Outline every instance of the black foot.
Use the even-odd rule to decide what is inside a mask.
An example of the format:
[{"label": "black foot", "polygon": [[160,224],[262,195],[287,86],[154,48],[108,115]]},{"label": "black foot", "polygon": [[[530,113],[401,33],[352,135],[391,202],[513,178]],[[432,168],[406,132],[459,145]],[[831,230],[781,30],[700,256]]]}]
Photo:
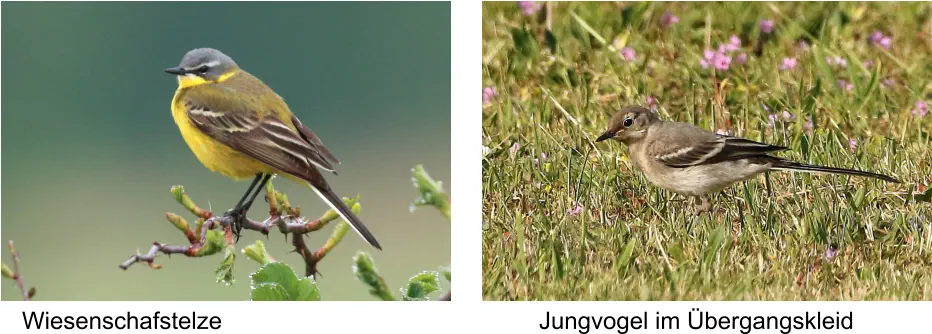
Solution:
[{"label": "black foot", "polygon": [[239,208],[235,208],[228,211],[223,216],[231,218],[232,222],[231,229],[235,237],[235,240],[237,243],[241,235],[241,231],[246,219],[246,215],[245,210]]}]

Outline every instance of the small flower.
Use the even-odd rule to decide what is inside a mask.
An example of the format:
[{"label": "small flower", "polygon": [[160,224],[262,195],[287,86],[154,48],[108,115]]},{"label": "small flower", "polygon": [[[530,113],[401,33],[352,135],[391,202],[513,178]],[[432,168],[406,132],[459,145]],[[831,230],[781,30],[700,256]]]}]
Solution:
[{"label": "small flower", "polygon": [[548,156],[546,152],[541,152],[541,160],[547,160],[548,158]]},{"label": "small flower", "polygon": [[831,57],[826,56],[828,57],[825,58],[827,64],[830,65],[836,65],[840,67],[845,68],[847,64],[846,59],[843,58],[839,56]]},{"label": "small flower", "polygon": [[497,96],[497,92],[495,88],[496,87],[484,87],[483,90],[483,104],[488,104],[492,102],[493,98]]},{"label": "small flower", "polygon": [[824,257],[826,261],[831,261],[839,252],[839,250],[831,246],[827,248],[825,252]]},{"label": "small flower", "polygon": [[731,136],[731,131],[726,129],[717,129],[715,133],[718,135],[725,136]]},{"label": "small flower", "polygon": [[735,61],[739,64],[745,64],[747,61],[748,56],[747,53],[740,53],[735,59]]},{"label": "small flower", "polygon": [[735,51],[740,49],[742,43],[739,37],[735,35],[732,35],[729,39],[729,43],[725,45],[726,50],[729,51]]},{"label": "small flower", "polygon": [[541,6],[535,1],[518,1],[518,5],[522,12],[526,16],[531,16],[537,13]]},{"label": "small flower", "polygon": [[[711,66],[715,68],[716,70],[725,71],[729,69],[732,58],[721,51],[717,52],[707,49],[704,51],[703,58],[699,62],[701,67],[705,69]],[[723,44],[720,49],[724,47]]]},{"label": "small flower", "polygon": [[852,83],[849,83],[844,80],[840,79],[839,79],[837,84],[839,88],[846,92],[850,92],[854,87]]},{"label": "small flower", "polygon": [[814,126],[811,115],[806,117],[806,121],[803,125],[803,129],[808,133],[811,134],[813,129],[814,129]]},{"label": "small flower", "polygon": [[645,103],[651,111],[655,112],[657,111],[659,106],[659,102],[655,97],[651,96],[647,96],[646,98],[645,96]]},{"label": "small flower", "polygon": [[870,42],[876,45],[883,47],[885,49],[889,49],[892,44],[892,38],[883,34],[880,30],[875,30],[870,38]]},{"label": "small flower", "polygon": [[925,101],[921,100],[917,100],[912,111],[912,114],[919,117],[924,117],[929,111],[929,107],[927,103]]},{"label": "small flower", "polygon": [[786,110],[784,110],[781,115],[784,121],[787,122],[791,122],[795,120],[796,118],[796,116],[790,113]]},{"label": "small flower", "polygon": [[884,79],[880,84],[880,87],[883,88],[892,88],[895,84],[895,80],[891,78],[886,78],[888,79]]},{"label": "small flower", "polygon": [[802,50],[807,51],[809,48],[809,44],[804,40],[800,40],[799,45],[799,46]]},{"label": "small flower", "polygon": [[835,58],[835,64],[843,68],[846,68],[847,64],[847,60],[841,57],[837,56]]},{"label": "small flower", "polygon": [[582,206],[577,204],[574,208],[569,209],[567,213],[571,216],[578,216],[582,211]]},{"label": "small flower", "polygon": [[797,63],[797,59],[794,57],[790,57],[786,58],[783,58],[782,61],[781,66],[780,64],[779,69],[783,71],[792,70],[796,67]]},{"label": "small flower", "polygon": [[636,57],[636,53],[634,49],[630,47],[624,47],[619,51],[623,59],[627,61],[634,61]]},{"label": "small flower", "polygon": [[513,159],[516,157],[517,153],[520,148],[520,144],[517,142],[515,142],[509,149],[509,154],[512,159]]},{"label": "small flower", "polygon": [[767,112],[769,113],[770,112],[770,108],[765,104],[762,104],[762,108]]},{"label": "small flower", "polygon": [[701,67],[704,69],[708,68],[712,63],[712,61],[715,56],[715,52],[711,51],[713,50],[706,49],[703,54],[703,58],[699,61]]},{"label": "small flower", "polygon": [[874,63],[873,62],[872,60],[865,60],[863,64],[865,68],[869,68],[868,69],[872,68]]},{"label": "small flower", "polygon": [[761,20],[759,24],[759,28],[761,32],[765,34],[769,34],[773,32],[774,26],[774,21],[769,19],[765,19],[767,20]]},{"label": "small flower", "polygon": [[856,139],[852,137],[853,138],[850,138],[848,142],[849,150],[853,152],[856,150],[857,146],[858,143]]},{"label": "small flower", "polygon": [[881,38],[880,44],[882,47],[889,50],[892,44],[892,39],[889,37],[885,36],[882,40]]},{"label": "small flower", "polygon": [[663,15],[661,19],[661,23],[663,27],[668,28],[674,24],[678,23],[679,22],[679,18],[671,13],[672,12],[666,11]]},{"label": "small flower", "polygon": [[726,55],[722,53],[718,53],[720,54],[717,54],[713,61],[713,65],[717,70],[724,71],[728,70],[732,59],[730,56],[726,56]]},{"label": "small flower", "polygon": [[772,113],[768,115],[768,125],[771,127],[775,127],[775,124],[778,119],[778,118],[777,114]]}]

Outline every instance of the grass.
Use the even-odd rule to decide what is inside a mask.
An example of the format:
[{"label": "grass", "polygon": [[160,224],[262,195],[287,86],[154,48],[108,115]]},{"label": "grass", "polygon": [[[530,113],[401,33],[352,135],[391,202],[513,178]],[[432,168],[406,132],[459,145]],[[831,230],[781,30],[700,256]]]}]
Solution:
[{"label": "grass", "polygon": [[[483,92],[496,91],[483,106],[483,295],[489,300],[932,300],[932,211],[926,191],[932,184],[932,114],[920,117],[910,112],[920,99],[932,104],[932,4],[914,3],[553,3],[550,15],[525,16],[514,3],[485,3],[483,9]],[[900,185],[862,178],[775,172],[736,184],[713,198],[713,213],[696,217],[692,201],[653,186],[633,167],[622,144],[592,141],[605,130],[612,113],[628,103],[645,105],[648,98],[656,98],[659,116],[790,148],[780,156],[809,163],[867,170],[894,176],[904,181]],[[733,61],[727,72],[700,68],[703,51],[727,42],[732,34],[742,39],[742,49],[731,54],[748,53],[746,65]],[[875,29],[893,38],[889,51],[869,41]],[[776,23],[772,34],[762,34],[757,22],[770,18]],[[667,10],[681,20],[667,29],[659,22]],[[794,70],[780,71],[779,65],[790,56],[799,60]],[[625,61],[618,50],[633,47],[635,60]],[[826,62],[826,56],[847,60],[846,68]],[[768,116],[771,112],[779,116],[771,127]],[[806,117],[812,118],[813,130],[806,130]],[[854,85],[848,91],[838,80]],[[780,117],[785,109],[792,120]]]}]

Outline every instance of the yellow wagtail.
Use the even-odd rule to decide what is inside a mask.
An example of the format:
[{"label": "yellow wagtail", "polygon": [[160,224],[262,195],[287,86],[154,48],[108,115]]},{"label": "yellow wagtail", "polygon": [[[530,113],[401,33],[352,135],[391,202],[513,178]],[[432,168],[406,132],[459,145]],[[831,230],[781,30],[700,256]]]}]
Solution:
[{"label": "yellow wagtail", "polygon": [[317,168],[335,173],[332,163],[340,163],[324,146],[319,138],[296,118],[282,99],[258,78],[239,68],[231,58],[215,49],[199,48],[186,53],[179,66],[165,69],[167,73],[176,75],[179,85],[172,102],[172,114],[186,143],[202,164],[210,170],[234,179],[254,178],[249,188],[234,208],[227,213],[234,221],[234,230],[237,234],[253,201],[273,174],[279,174],[310,187],[369,243],[377,249],[382,249],[373,235],[329,186]]}]

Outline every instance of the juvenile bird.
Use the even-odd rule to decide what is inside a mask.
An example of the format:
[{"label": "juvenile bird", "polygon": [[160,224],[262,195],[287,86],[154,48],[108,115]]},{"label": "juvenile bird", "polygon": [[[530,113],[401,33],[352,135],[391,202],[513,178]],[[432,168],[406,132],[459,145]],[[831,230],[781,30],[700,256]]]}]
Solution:
[{"label": "juvenile bird", "polygon": [[661,120],[658,116],[646,108],[638,106],[625,106],[613,116],[607,129],[596,141],[611,139],[621,142],[628,146],[631,161],[646,177],[651,183],[679,194],[694,197],[701,211],[711,209],[706,195],[720,191],[734,183],[745,180],[771,170],[863,176],[899,183],[897,179],[884,175],[862,171],[805,164],[786,160],[768,154],[788,149],[785,147],[765,144],[745,139],[716,134],[687,123]]},{"label": "juvenile bird", "polygon": [[333,164],[340,162],[327,150],[318,137],[299,121],[282,99],[259,79],[242,69],[228,56],[215,49],[199,48],[186,53],[178,66],[163,70],[177,77],[178,86],[171,104],[172,114],[185,142],[202,164],[210,170],[234,179],[245,179],[253,177],[252,183],[235,207],[225,215],[232,217],[237,237],[249,207],[273,174],[281,175],[309,187],[344,219],[373,247],[381,249],[373,234],[330,187],[319,170],[334,172]]}]

